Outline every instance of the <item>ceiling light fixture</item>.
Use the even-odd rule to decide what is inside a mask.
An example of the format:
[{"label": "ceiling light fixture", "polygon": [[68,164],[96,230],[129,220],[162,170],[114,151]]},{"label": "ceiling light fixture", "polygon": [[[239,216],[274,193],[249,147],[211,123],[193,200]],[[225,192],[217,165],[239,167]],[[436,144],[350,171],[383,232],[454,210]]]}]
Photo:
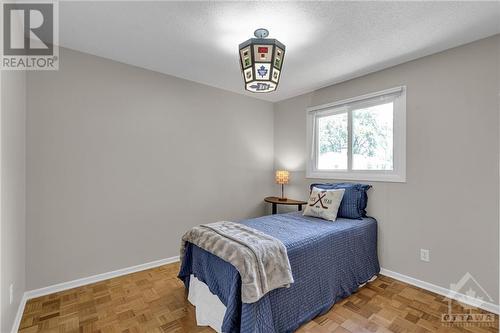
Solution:
[{"label": "ceiling light fixture", "polygon": [[255,30],[254,34],[256,38],[252,38],[244,42],[239,45],[240,63],[244,79],[246,90],[257,93],[270,92],[276,90],[279,82],[285,51],[285,46],[276,39],[265,39],[269,34],[268,30],[262,28]]}]

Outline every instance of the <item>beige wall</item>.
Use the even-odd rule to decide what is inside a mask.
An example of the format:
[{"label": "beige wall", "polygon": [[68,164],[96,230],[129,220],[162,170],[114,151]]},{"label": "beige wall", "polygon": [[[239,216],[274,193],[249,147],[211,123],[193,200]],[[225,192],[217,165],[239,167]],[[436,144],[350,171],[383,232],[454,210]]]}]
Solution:
[{"label": "beige wall", "polygon": [[[26,76],[24,72],[3,71],[0,75],[1,79],[1,184],[1,222],[0,233],[1,237],[0,280],[0,292],[1,298],[0,302],[1,314],[0,332],[10,332],[20,301],[25,290],[25,250],[26,246],[25,237],[25,131],[26,109]],[[12,283],[14,287],[13,304],[9,303],[9,287]]]},{"label": "beige wall", "polygon": [[56,72],[32,72],[28,74],[27,159],[27,289],[33,289],[151,261],[178,255],[180,238],[185,230],[197,224],[225,219],[234,220],[262,215],[266,208],[262,199],[272,191],[273,149],[273,104],[266,102],[62,48],[60,70]]},{"label": "beige wall", "polygon": [[[498,303],[499,248],[499,81],[500,35],[493,37],[394,67],[275,104],[275,167],[293,170],[290,184],[287,188],[290,197],[306,199],[307,187],[315,179],[305,179],[306,139],[306,107],[322,104],[402,85],[407,85],[407,183],[372,183],[373,187],[370,191],[368,213],[379,220],[379,254],[382,267],[409,276],[447,288],[469,271]],[[420,247],[430,249],[431,262],[426,263],[419,260]]]}]

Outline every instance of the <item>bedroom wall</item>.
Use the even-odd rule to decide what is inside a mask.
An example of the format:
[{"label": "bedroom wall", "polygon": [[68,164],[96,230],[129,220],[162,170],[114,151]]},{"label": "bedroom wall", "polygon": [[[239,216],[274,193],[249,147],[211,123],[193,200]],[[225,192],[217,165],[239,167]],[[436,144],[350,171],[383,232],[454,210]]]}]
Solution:
[{"label": "bedroom wall", "polygon": [[[307,198],[308,185],[318,179],[305,179],[306,139],[306,108],[309,107],[402,85],[407,85],[407,183],[374,182],[369,194],[368,213],[379,220],[379,257],[383,268],[447,288],[458,281],[468,270],[498,304],[499,244],[499,81],[500,35],[492,37],[342,83],[331,86],[275,104],[275,168],[291,169],[291,184],[285,188],[289,197],[301,199]],[[427,263],[419,260],[420,248],[430,249],[431,262]]]},{"label": "bedroom wall", "polygon": [[221,220],[235,220],[262,215],[268,210],[262,199],[273,191],[273,104],[266,102],[67,49],[61,49],[60,70],[51,72],[32,72],[28,74],[27,155],[27,286],[28,290],[178,255],[181,235],[190,227],[200,223]]},{"label": "bedroom wall", "polygon": [[[1,124],[1,220],[0,234],[1,238],[0,259],[0,306],[1,310],[0,319],[0,332],[10,332],[22,297],[25,290],[25,249],[26,245],[25,238],[26,227],[25,222],[25,131],[26,109],[26,74],[21,71],[2,71],[0,75],[1,95],[0,94]],[[9,288],[13,283],[13,301],[11,305]]]}]

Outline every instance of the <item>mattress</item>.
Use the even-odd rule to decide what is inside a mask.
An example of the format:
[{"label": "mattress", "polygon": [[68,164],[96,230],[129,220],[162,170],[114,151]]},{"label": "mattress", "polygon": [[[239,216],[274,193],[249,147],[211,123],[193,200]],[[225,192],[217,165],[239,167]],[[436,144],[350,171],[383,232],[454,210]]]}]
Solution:
[{"label": "mattress", "polygon": [[249,304],[241,302],[241,282],[239,274],[232,265],[192,244],[188,244],[179,275],[189,289],[191,274],[206,285],[212,294],[216,295],[226,308],[221,328],[222,332],[293,332],[302,324],[329,310],[334,303],[356,291],[358,287],[380,271],[377,254],[377,223],[375,219],[368,217],[360,220],[342,219],[332,222],[310,217],[303,217],[299,211],[294,213],[273,215],[241,221],[242,223],[266,233],[281,240],[286,247],[295,281],[289,288],[281,288],[270,292],[257,302]]}]

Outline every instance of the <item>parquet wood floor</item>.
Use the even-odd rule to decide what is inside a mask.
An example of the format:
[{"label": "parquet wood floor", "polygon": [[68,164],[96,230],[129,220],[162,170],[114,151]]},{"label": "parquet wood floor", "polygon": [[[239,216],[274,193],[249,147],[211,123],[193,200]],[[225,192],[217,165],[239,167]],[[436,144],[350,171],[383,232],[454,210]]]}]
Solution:
[{"label": "parquet wood floor", "polygon": [[[178,264],[171,264],[152,269],[29,300],[26,305],[22,319],[19,332],[24,333],[48,333],[56,332],[107,333],[116,332],[131,333],[144,332],[161,333],[184,332],[213,332],[209,327],[196,327],[194,307],[187,301],[184,286],[176,277],[178,270]],[[297,332],[304,333],[377,333],[392,332],[396,333],[411,332],[421,333],[430,332],[469,332],[487,333],[498,332],[498,315],[492,327],[446,327],[441,324],[440,315],[447,311],[447,303],[443,297],[384,276],[380,277],[362,288],[354,294],[338,303],[327,313],[302,326]],[[462,311],[461,306],[455,303],[454,310]],[[476,312],[487,313],[476,308]]]}]

